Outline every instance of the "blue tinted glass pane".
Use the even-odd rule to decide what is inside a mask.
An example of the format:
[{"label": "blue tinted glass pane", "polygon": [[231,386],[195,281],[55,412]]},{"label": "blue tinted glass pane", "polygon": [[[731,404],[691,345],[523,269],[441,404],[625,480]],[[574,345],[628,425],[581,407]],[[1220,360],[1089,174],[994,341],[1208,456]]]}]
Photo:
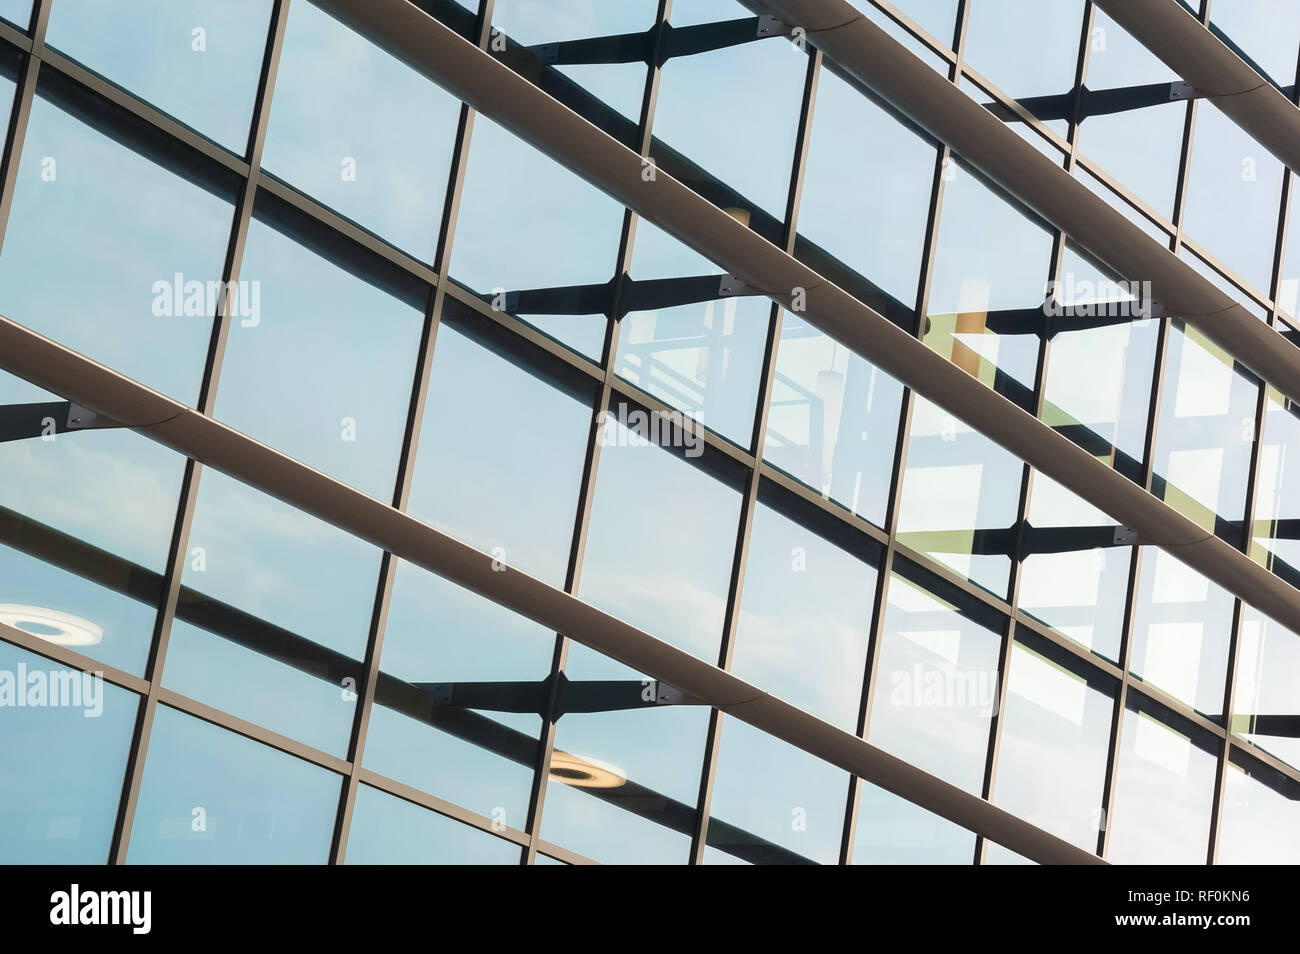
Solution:
[{"label": "blue tinted glass pane", "polygon": [[1103,791],[1112,720],[1114,685],[1085,663],[1035,637],[1018,637],[1011,653],[999,755],[991,800],[1035,825],[1088,850],[1095,850],[1098,832],[1103,824]]},{"label": "blue tinted glass pane", "polygon": [[[959,0],[894,0],[894,6],[947,46],[952,44]],[[866,0],[853,0],[854,5],[869,12],[872,5]]]},{"label": "blue tinted glass pane", "polygon": [[1013,98],[1066,93],[1073,87],[1080,35],[1084,0],[1043,0],[1027,5],[1020,0],[978,0],[971,7],[967,26],[965,56],[972,67]]},{"label": "blue tinted glass pane", "polygon": [[340,793],[340,776],[167,707],[159,705],[152,730],[128,854],[130,864],[324,864],[328,858]]},{"label": "blue tinted glass pane", "polygon": [[[798,225],[804,245],[797,250],[799,257],[889,317],[914,311],[934,170],[935,148],[835,74],[823,69],[820,75]],[[858,288],[864,281],[880,290],[875,294]],[[879,291],[893,301],[881,302]]]},{"label": "blue tinted glass pane", "polygon": [[[647,310],[633,310],[621,321],[616,368],[618,375],[740,445],[750,446],[759,389],[762,363],[772,308],[767,297],[731,297]],[[715,265],[644,220],[638,226],[630,271],[633,280],[688,279],[723,274]]]},{"label": "blue tinted glass pane", "polygon": [[1133,674],[1218,720],[1222,709],[1234,601],[1230,593],[1160,549],[1145,548],[1141,561],[1130,648],[1129,666]]},{"label": "blue tinted glass pane", "polygon": [[1283,165],[1209,101],[1199,104],[1188,173],[1185,228],[1188,234],[1255,288],[1268,292],[1272,272]]},{"label": "blue tinted glass pane", "polygon": [[[1083,153],[1162,216],[1172,217],[1187,103],[1167,102],[1157,105],[1085,117],[1079,129],[1079,149]],[[1091,90],[1109,90],[1175,81],[1174,72],[1099,9],[1095,11],[1086,83]]]},{"label": "blue tinted glass pane", "polygon": [[795,313],[783,313],[763,458],[823,495],[877,525],[883,525],[892,476],[894,451],[898,438],[903,389],[899,383],[844,346],[812,327]]},{"label": "blue tinted glass pane", "polygon": [[277,229],[255,220],[250,227],[239,292],[251,307],[237,309],[241,317],[231,322],[214,415],[227,424],[379,499],[391,500],[406,422],[424,318],[422,308],[416,305],[417,288],[403,301],[381,290],[378,273],[368,282],[362,271],[321,256]]},{"label": "blue tinted glass pane", "polygon": [[0,313],[177,399],[190,403],[196,399],[207,352],[233,215],[232,201],[213,195],[77,120],[40,94],[34,102],[0,265]]},{"label": "blue tinted glass pane", "polygon": [[989,439],[919,396],[912,415],[898,524],[900,542],[948,566],[989,591],[1004,595],[1008,586],[1011,563],[1011,531],[1017,519],[1023,463]]},{"label": "blue tinted glass pane", "polygon": [[1211,29],[1240,56],[1275,85],[1281,87],[1291,86],[1295,82],[1297,65],[1297,45],[1300,40],[1300,7],[1282,2],[1252,2],[1248,0],[1218,0],[1211,8]]},{"label": "blue tinted glass pane", "polygon": [[0,0],[0,15],[14,24],[25,30],[29,29],[34,0]]},{"label": "blue tinted glass pane", "polygon": [[721,726],[716,771],[707,836],[708,845],[719,853],[758,864],[838,863],[849,777],[840,769],[734,719],[724,718]]},{"label": "blue tinted glass pane", "polygon": [[741,602],[741,615],[733,649],[732,672],[776,696],[849,731],[856,731],[875,591],[876,567],[803,525],[784,505],[774,500],[775,506],[761,501],[756,507]]},{"label": "blue tinted glass pane", "polygon": [[347,845],[346,864],[520,864],[521,847],[366,785],[358,788]]},{"label": "blue tinted glass pane", "polygon": [[96,0],[53,0],[46,42],[236,153],[243,155],[247,146],[263,57],[266,50],[272,0],[130,0],[109,4]]},{"label": "blue tinted glass pane", "polygon": [[67,668],[0,641],[0,754],[5,766],[22,767],[0,785],[0,862],[7,864],[104,864],[108,856],[138,704],[138,696],[103,682],[102,677]]},{"label": "blue tinted glass pane", "polygon": [[554,633],[491,602],[412,565],[401,562],[398,569],[384,637],[380,677],[365,746],[364,763],[368,769],[441,797],[515,829],[523,830],[537,757],[541,719],[536,713],[472,710],[473,700],[461,701],[470,684],[482,683],[535,695],[550,672],[555,642]]},{"label": "blue tinted glass pane", "polygon": [[511,345],[511,340],[448,299],[438,332],[409,505],[410,513],[512,566],[562,587],[566,575],[595,395],[583,381],[561,375],[553,359]]},{"label": "blue tinted glass pane", "polygon": [[852,864],[924,864],[969,865],[974,857],[975,835],[947,820],[878,787],[862,782],[859,799]]},{"label": "blue tinted glass pane", "polygon": [[[807,57],[793,44],[778,36],[672,59],[663,67],[654,120],[655,141],[650,154],[656,158],[661,148],[675,151],[699,168],[695,178],[717,181],[734,191],[740,199],[780,219],[785,216],[800,106],[808,64]],[[673,5],[669,21],[676,27],[696,23],[752,17],[751,10],[732,0],[703,4],[695,0]],[[687,181],[700,191],[700,183]]]},{"label": "blue tinted glass pane", "polygon": [[292,5],[274,95],[263,160],[264,167],[422,261],[431,262],[435,254],[460,108],[457,99],[311,4],[303,1]]},{"label": "blue tinted glass pane", "polygon": [[613,200],[558,163],[541,154],[482,116],[476,117],[450,263],[450,276],[492,301],[499,309],[519,314],[536,327],[584,355],[598,359],[603,346],[606,319],[603,313],[552,314],[554,307],[531,317],[513,303],[509,292],[609,283],[615,271],[624,210]]},{"label": "blue tinted glass pane", "polygon": [[66,420],[56,421],[45,405],[59,398],[0,372],[0,406],[32,405],[26,439],[0,442],[0,621],[136,675],[144,673],[178,504],[185,459],[152,441],[125,430],[49,432],[66,423],[67,409],[55,413]]}]

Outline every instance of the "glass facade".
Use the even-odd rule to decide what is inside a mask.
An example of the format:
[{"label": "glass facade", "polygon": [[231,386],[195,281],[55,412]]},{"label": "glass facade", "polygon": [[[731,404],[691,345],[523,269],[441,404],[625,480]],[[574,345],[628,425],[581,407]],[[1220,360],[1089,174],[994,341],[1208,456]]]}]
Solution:
[{"label": "glass facade", "polygon": [[[1116,863],[1298,862],[1300,638],[819,329],[796,308],[740,288],[720,265],[632,210],[312,0],[0,1],[0,97],[12,115],[3,166],[0,313],[476,550],[585,602],[1087,852]],[[22,784],[0,784],[0,863],[699,864],[999,864],[1026,858],[598,651],[312,515],[111,422],[76,428],[62,397],[0,371],[0,757],[31,767]],[[1092,255],[803,40],[734,0],[418,2],[418,7],[853,297],[1290,586],[1300,582],[1297,406],[1177,316],[1150,310]],[[1284,336],[1295,313],[1294,174],[1210,102],[1146,100],[1136,92],[1177,77],[1088,0],[857,0],[855,6]],[[1293,94],[1300,22],[1264,24],[1217,0],[1201,21],[1248,53],[1269,81]],[[1089,113],[1083,86],[1120,92],[1121,108]]]}]

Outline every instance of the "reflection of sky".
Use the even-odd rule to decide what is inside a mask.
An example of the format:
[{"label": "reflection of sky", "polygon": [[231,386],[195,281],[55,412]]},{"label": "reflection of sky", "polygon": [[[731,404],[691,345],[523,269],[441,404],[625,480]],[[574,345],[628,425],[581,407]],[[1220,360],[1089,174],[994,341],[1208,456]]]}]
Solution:
[{"label": "reflection of sky", "polygon": [[505,563],[560,587],[564,584],[591,421],[591,408],[482,345],[446,323],[438,330],[408,512],[487,553],[503,548]]},{"label": "reflection of sky", "polygon": [[[0,760],[8,768],[0,784],[0,859],[6,864],[103,864],[107,862],[128,751],[131,744],[139,697],[104,682],[97,690],[102,693],[103,710],[98,717],[87,718],[83,707],[0,708]],[[0,670],[17,676],[20,663],[28,672],[61,673],[68,670],[58,664],[0,641]]]},{"label": "reflection of sky", "polygon": [[760,504],[756,509],[741,605],[741,615],[731,668],[736,675],[848,731],[856,730],[873,604],[876,570],[768,506]]},{"label": "reflection of sky", "polygon": [[242,156],[246,150],[270,20],[272,0],[137,0],[107,4],[99,0],[54,0],[47,30],[47,43]]},{"label": "reflection of sky", "polygon": [[[340,791],[341,776],[170,708],[159,705],[152,730],[128,856],[129,864],[324,864],[328,859]],[[202,809],[206,830],[197,831],[195,809]]]},{"label": "reflection of sky", "polygon": [[368,786],[362,784],[358,789],[346,849],[346,864],[519,864],[521,850],[519,846]]},{"label": "reflection of sky", "polygon": [[461,103],[437,85],[306,1],[292,4],[274,94],[263,159],[267,169],[423,261],[431,262],[435,254]]},{"label": "reflection of sky", "polygon": [[6,19],[25,30],[29,27],[34,0],[0,0],[0,16]]},{"label": "reflection of sky", "polygon": [[424,319],[421,310],[394,298],[298,244],[256,219],[251,226],[240,281],[260,283],[259,323],[245,327],[243,318],[232,319],[214,414],[221,421],[379,499],[391,501]]},{"label": "reflection of sky", "polygon": [[[194,186],[86,126],[39,96],[34,102],[0,264],[0,313],[183,402],[196,400],[210,337],[213,315],[158,317],[154,313],[156,281],[172,286],[177,272],[187,281],[216,282],[221,280],[234,206]],[[54,160],[54,181],[45,181],[46,158]]]},{"label": "reflection of sky", "polygon": [[966,29],[965,58],[972,67],[1013,98],[1064,93],[1073,88],[1084,0],[1038,0],[1030,5],[1018,0],[977,0],[972,7]]},{"label": "reflection of sky", "polygon": [[900,797],[863,781],[860,789],[853,859],[853,864],[970,864],[974,854],[974,834]]}]

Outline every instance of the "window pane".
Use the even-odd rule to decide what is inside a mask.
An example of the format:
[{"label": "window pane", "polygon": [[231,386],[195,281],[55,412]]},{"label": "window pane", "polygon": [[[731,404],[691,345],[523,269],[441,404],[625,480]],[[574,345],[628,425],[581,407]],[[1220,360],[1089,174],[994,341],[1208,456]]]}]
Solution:
[{"label": "window pane", "polygon": [[970,865],[974,857],[975,835],[940,816],[935,815],[908,801],[863,781],[860,792],[853,859],[853,864],[919,864]]},{"label": "window pane", "polygon": [[[946,45],[952,46],[958,4],[958,0],[896,0],[893,5]],[[868,0],[852,0],[853,4],[861,9],[868,9],[871,5]]]},{"label": "window pane", "polygon": [[1210,733],[1197,729],[1134,692],[1127,694],[1108,847],[1108,860],[1116,864],[1204,864],[1210,830],[1218,748]]},{"label": "window pane", "polygon": [[1300,859],[1300,784],[1271,768],[1234,755],[1227,768],[1216,863],[1222,865],[1245,864],[1296,864]]},{"label": "window pane", "polygon": [[898,535],[901,543],[933,558],[994,593],[1005,596],[1009,581],[1013,528],[1017,520],[1023,463],[984,436],[919,396],[913,410],[899,514]]},{"label": "window pane", "polygon": [[982,787],[991,720],[997,705],[998,659],[1005,621],[965,594],[898,559],[890,579],[867,740],[952,784],[978,794]]},{"label": "window pane", "polygon": [[1027,6],[1019,0],[978,0],[971,8],[967,26],[965,59],[1003,91],[1014,98],[1065,93],[1073,87],[1084,4],[1083,0],[1043,0]]},{"label": "window pane", "polygon": [[999,806],[1060,837],[1090,851],[1096,849],[1097,833],[1103,823],[1103,790],[1115,692],[1114,682],[1072,655],[1022,630],[1012,648],[998,762],[992,800]]},{"label": "window pane", "polygon": [[458,865],[499,864],[520,864],[521,847],[366,785],[358,788],[348,839],[346,860],[347,864]]},{"label": "window pane", "polygon": [[549,305],[539,314],[525,314],[528,305],[515,306],[507,292],[609,283],[615,271],[624,210],[606,195],[481,115],[475,120],[450,266],[450,276],[492,301],[501,310],[521,314],[530,324],[582,354],[598,360],[603,346],[606,321],[603,311],[565,314],[562,305]]},{"label": "window pane", "polygon": [[43,73],[40,93],[33,105],[0,265],[0,313],[176,399],[191,403],[196,401],[207,353],[233,215],[234,183],[220,198],[189,181],[160,155],[138,153],[73,117],[104,112],[104,106],[63,89],[62,82],[47,87]]},{"label": "window pane", "polygon": [[733,718],[722,719],[707,841],[712,850],[705,858],[709,862],[719,853],[756,864],[837,864],[840,853],[849,776],[841,770]]},{"label": "window pane", "polygon": [[315,230],[297,231],[300,221],[276,220],[251,223],[241,276],[241,296],[247,287],[249,308],[238,309],[247,316],[231,321],[214,414],[223,422],[383,501],[392,500],[422,331],[427,290],[374,262],[357,248],[322,248],[325,236]]},{"label": "window pane", "polygon": [[0,16],[24,30],[29,30],[34,0],[0,0]]},{"label": "window pane", "polygon": [[[525,828],[544,708],[555,643],[555,633],[409,563],[399,563],[384,638],[379,679],[363,759],[366,768],[448,800],[515,829]],[[476,688],[496,693],[513,688],[515,699],[530,701],[533,711],[512,712],[473,708]]]},{"label": "window pane", "polygon": [[263,160],[265,168],[424,262],[432,262],[435,255],[460,109],[459,100],[307,1],[292,5],[274,95]]},{"label": "window pane", "polygon": [[1295,728],[1300,719],[1300,690],[1297,677],[1300,672],[1300,637],[1248,606],[1243,609],[1234,701],[1234,711],[1231,726],[1233,733],[1293,766],[1300,767],[1300,735]]},{"label": "window pane", "polygon": [[827,69],[820,74],[799,216],[800,243],[796,254],[811,266],[909,330],[915,327],[914,311],[934,173],[935,147],[901,124],[885,110]]},{"label": "window pane", "polygon": [[341,778],[333,773],[167,707],[159,706],[155,715],[127,860],[133,864],[324,864],[328,858],[339,801]]},{"label": "window pane", "polygon": [[1254,510],[1254,523],[1249,540],[1254,558],[1294,585],[1300,582],[1300,534],[1293,529],[1300,524],[1300,407],[1269,388],[1265,407],[1264,426]]},{"label": "window pane", "polygon": [[1300,9],[1288,4],[1256,4],[1237,2],[1221,2],[1211,8],[1211,29],[1255,69],[1277,86],[1288,87],[1295,82],[1297,64],[1297,41],[1300,36]]},{"label": "window pane", "polygon": [[1198,711],[1221,721],[1234,600],[1231,594],[1160,549],[1145,547],[1140,567],[1130,651],[1130,669],[1135,675],[1194,707]]},{"label": "window pane", "polygon": [[241,156],[247,148],[262,63],[266,49],[272,0],[132,0],[109,4],[96,0],[53,0],[46,42]]},{"label": "window pane", "polygon": [[856,732],[871,623],[880,547],[837,520],[794,503],[765,484],[755,511],[731,669],[735,674],[794,705],[851,732]]},{"label": "window pane", "polygon": [[138,697],[79,670],[70,670],[0,640],[0,715],[5,729],[0,734],[0,757],[6,766],[22,768],[0,786],[0,861],[6,864],[103,864],[107,862],[138,705]]},{"label": "window pane", "polygon": [[903,390],[899,383],[792,312],[783,314],[763,458],[828,498],[878,526],[883,526],[890,492],[899,427]]}]

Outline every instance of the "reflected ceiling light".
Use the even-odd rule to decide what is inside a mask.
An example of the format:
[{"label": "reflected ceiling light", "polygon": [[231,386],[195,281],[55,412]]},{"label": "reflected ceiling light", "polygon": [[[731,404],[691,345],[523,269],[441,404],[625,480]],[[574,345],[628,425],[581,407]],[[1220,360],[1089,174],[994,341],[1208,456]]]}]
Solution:
[{"label": "reflected ceiling light", "polygon": [[615,766],[596,760],[556,750],[552,754],[549,779],[575,787],[592,788],[619,788],[627,783],[627,774]]},{"label": "reflected ceiling light", "polygon": [[67,613],[47,608],[15,604],[0,604],[0,623],[10,626],[58,645],[67,646],[87,646],[101,643],[103,636],[102,628],[89,621]]}]

